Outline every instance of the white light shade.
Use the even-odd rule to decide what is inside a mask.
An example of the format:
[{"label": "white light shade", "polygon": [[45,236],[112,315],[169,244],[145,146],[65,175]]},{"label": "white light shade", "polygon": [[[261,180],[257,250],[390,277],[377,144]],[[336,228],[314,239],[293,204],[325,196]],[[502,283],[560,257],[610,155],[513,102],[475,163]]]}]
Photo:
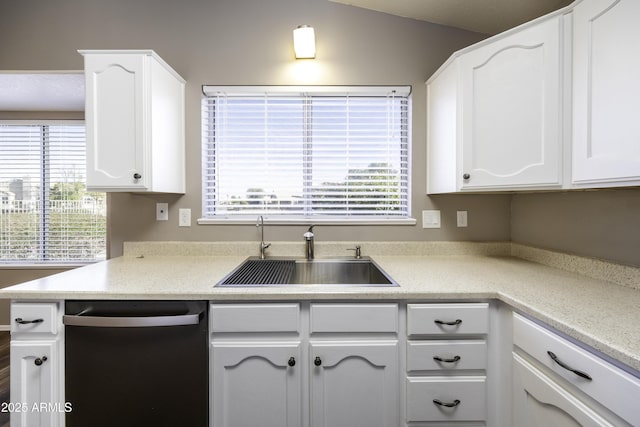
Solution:
[{"label": "white light shade", "polygon": [[294,44],[294,50],[296,59],[311,59],[315,58],[315,37],[314,28],[306,25],[302,25],[293,30]]}]

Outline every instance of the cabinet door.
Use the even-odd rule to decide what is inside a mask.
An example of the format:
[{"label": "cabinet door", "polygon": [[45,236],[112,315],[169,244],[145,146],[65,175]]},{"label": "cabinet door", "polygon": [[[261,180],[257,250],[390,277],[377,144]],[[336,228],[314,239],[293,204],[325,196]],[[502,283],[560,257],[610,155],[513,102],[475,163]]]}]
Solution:
[{"label": "cabinet door", "polygon": [[301,423],[301,376],[300,371],[304,365],[300,363],[300,343],[221,343],[213,342],[212,367],[213,371],[211,417],[214,427],[298,427]]},{"label": "cabinet door", "polygon": [[552,187],[561,185],[561,114],[562,110],[561,79],[560,18],[556,17],[527,28],[461,56],[463,118],[461,170],[457,179],[462,189],[469,189],[524,187]]},{"label": "cabinet door", "polygon": [[640,15],[640,3],[636,0],[584,0],[575,6],[573,29],[573,183],[579,184],[624,185],[640,185],[640,121],[638,117],[640,110],[640,81],[638,74],[640,67],[640,27],[637,20]]},{"label": "cabinet door", "polygon": [[513,402],[513,424],[522,427],[612,427],[616,425],[620,426],[629,424],[612,424],[568,391],[518,355],[513,353],[513,383],[514,387]]},{"label": "cabinet door", "polygon": [[102,189],[113,187],[127,188],[133,190],[146,190],[148,181],[144,152],[144,127],[150,118],[145,117],[144,96],[148,90],[145,84],[144,76],[148,71],[148,59],[143,55],[117,55],[102,54],[98,55],[85,55],[86,100],[87,176],[87,187]]},{"label": "cabinet door", "polygon": [[399,423],[398,378],[398,350],[396,341],[382,341],[378,342],[312,342],[310,346],[311,392],[311,427],[397,427]]},{"label": "cabinet door", "polygon": [[11,410],[11,427],[41,427],[58,426],[60,417],[64,415],[64,402],[59,402],[57,390],[58,386],[57,371],[57,341],[12,341],[10,345],[10,354],[11,376],[10,380],[11,404],[15,406]]}]

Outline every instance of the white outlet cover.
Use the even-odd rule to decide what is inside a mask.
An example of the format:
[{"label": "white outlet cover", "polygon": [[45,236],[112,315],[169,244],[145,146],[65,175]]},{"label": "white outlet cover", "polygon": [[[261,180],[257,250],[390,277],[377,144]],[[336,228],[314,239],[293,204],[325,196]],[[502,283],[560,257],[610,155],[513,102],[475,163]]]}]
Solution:
[{"label": "white outlet cover", "polygon": [[423,210],[422,213],[422,220],[423,228],[441,228],[441,217],[440,210]]},{"label": "white outlet cover", "polygon": [[156,220],[159,221],[168,221],[169,218],[168,213],[168,203],[156,203]]}]

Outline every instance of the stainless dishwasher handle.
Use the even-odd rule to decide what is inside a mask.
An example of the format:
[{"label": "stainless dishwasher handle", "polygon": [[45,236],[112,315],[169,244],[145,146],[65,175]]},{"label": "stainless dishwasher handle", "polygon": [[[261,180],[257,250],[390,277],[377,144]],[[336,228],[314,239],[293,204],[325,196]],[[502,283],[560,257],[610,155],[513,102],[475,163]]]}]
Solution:
[{"label": "stainless dishwasher handle", "polygon": [[63,315],[63,324],[71,326],[102,327],[124,328],[129,327],[154,327],[173,326],[198,325],[200,314],[195,314],[178,315],[164,316],[134,317],[109,317],[95,316],[73,315]]}]

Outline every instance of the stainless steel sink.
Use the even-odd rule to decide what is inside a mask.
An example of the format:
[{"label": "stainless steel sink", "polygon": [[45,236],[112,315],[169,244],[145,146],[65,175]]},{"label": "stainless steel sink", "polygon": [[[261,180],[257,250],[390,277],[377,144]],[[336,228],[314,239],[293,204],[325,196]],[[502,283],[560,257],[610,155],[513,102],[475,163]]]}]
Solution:
[{"label": "stainless steel sink", "polygon": [[231,287],[283,286],[288,285],[328,285],[351,286],[398,286],[398,284],[372,260],[368,256],[360,259],[351,258],[319,259],[312,260],[275,258],[262,260],[258,257],[251,257],[246,260],[215,286]]}]

